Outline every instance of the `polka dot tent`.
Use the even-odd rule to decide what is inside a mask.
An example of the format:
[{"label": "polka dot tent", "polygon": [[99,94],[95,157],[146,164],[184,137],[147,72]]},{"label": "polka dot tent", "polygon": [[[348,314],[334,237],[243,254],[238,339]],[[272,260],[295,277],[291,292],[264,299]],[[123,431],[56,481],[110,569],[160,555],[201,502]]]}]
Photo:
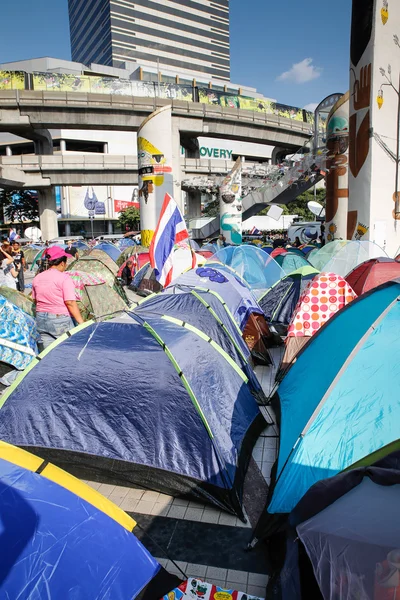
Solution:
[{"label": "polka dot tent", "polygon": [[288,330],[288,337],[311,337],[328,320],[339,310],[358,296],[355,293],[346,281],[340,276],[333,273],[321,273],[310,282],[301,296]]}]

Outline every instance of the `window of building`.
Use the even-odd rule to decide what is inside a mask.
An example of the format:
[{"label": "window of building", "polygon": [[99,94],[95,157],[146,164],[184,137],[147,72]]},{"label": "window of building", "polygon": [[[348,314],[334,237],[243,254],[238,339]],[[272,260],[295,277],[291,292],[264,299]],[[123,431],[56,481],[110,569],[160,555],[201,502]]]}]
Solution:
[{"label": "window of building", "polygon": [[156,82],[158,81],[158,74],[156,73],[152,73],[143,71],[142,75],[142,79],[143,81]]}]

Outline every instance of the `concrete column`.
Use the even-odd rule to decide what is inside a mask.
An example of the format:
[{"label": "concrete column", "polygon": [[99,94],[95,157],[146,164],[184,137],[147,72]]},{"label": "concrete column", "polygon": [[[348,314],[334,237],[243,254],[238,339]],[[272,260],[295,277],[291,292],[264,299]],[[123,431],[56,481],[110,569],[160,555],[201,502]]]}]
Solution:
[{"label": "concrete column", "polygon": [[6,146],[6,156],[12,156],[12,150],[10,146]]},{"label": "concrete column", "polygon": [[201,217],[201,192],[197,190],[190,190],[187,194],[187,219],[193,219]]},{"label": "concrete column", "polygon": [[173,121],[172,126],[172,162],[173,184],[173,196],[181,211],[183,213],[184,208],[183,203],[183,196],[181,186],[182,179],[181,162],[181,151],[180,134],[179,125]]},{"label": "concrete column", "polygon": [[66,151],[66,141],[64,140],[60,140],[60,151],[61,153],[65,153]]},{"label": "concrete column", "polygon": [[108,146],[108,142],[107,142],[103,144],[103,152],[104,154],[108,154],[109,152]]},{"label": "concrete column", "polygon": [[52,138],[50,132],[46,129],[35,129],[33,135],[31,136],[34,142],[34,149],[36,155],[53,155],[53,143]]},{"label": "concrete column", "polygon": [[58,237],[58,226],[56,204],[55,192],[53,187],[40,190],[38,194],[39,206],[40,228],[42,232],[42,239],[43,241],[52,239]]},{"label": "concrete column", "polygon": [[112,221],[108,221],[108,234],[110,235],[114,233],[113,228],[113,223]]},{"label": "concrete column", "polygon": [[71,226],[69,222],[66,222],[65,225],[65,234],[66,236],[70,236],[71,234]]}]

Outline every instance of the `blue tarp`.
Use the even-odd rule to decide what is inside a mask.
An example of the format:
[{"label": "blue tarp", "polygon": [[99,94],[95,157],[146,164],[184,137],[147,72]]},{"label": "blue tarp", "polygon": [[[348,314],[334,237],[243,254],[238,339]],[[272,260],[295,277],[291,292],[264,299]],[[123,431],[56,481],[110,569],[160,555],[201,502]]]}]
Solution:
[{"label": "blue tarp", "polygon": [[119,257],[121,253],[121,251],[113,244],[106,242],[101,242],[95,246],[94,249],[103,251],[111,258],[116,262]]},{"label": "blue tarp", "polygon": [[13,366],[17,369],[23,370],[38,353],[37,343],[39,338],[36,326],[36,321],[21,309],[16,306],[0,295],[0,361],[4,362]]},{"label": "blue tarp", "polygon": [[61,599],[66,598],[98,600],[108,598],[136,598],[160,570],[160,566],[133,534],[97,508],[68,490],[44,477],[0,458],[0,525],[1,529],[0,598],[41,600],[47,598]]},{"label": "blue tarp", "polygon": [[[0,438],[14,444],[40,449],[41,455],[69,468],[85,465],[108,476],[170,493],[189,493],[206,498],[240,515],[240,495],[241,477],[233,484],[245,436],[259,415],[257,403],[243,377],[209,344],[193,332],[159,318],[145,318],[153,330],[153,334],[128,315],[82,328],[54,347],[22,380],[6,399],[0,414]],[[55,451],[56,455],[45,455],[45,449]],[[184,386],[186,380],[196,398]]]},{"label": "blue tarp", "polygon": [[306,491],[318,480],[332,476],[399,438],[400,406],[396,382],[400,376],[400,366],[397,359],[400,349],[400,303],[396,300],[400,294],[400,283],[390,282],[355,300],[325,324],[307,345],[285,377],[278,390],[281,412],[281,432],[276,485],[268,513],[289,513]]},{"label": "blue tarp", "polygon": [[174,289],[180,286],[197,287],[208,289],[219,294],[223,299],[239,327],[243,331],[247,323],[249,316],[253,313],[262,315],[263,313],[247,285],[232,271],[227,267],[215,264],[212,266],[205,266],[190,270],[177,278],[172,285],[166,288],[163,293],[175,293]]}]

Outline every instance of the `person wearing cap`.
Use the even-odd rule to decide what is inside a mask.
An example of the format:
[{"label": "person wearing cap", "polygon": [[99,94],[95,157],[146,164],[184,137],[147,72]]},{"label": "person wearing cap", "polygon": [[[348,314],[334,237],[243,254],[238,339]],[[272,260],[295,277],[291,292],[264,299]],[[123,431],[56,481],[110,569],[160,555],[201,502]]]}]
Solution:
[{"label": "person wearing cap", "polygon": [[46,249],[43,257],[41,271],[34,279],[32,285],[32,297],[36,304],[36,317],[37,327],[44,349],[48,346],[57,338],[74,327],[73,318],[78,325],[84,322],[75,298],[75,287],[73,281],[68,274],[64,272],[66,268],[68,255],[63,249],[57,246]]}]

